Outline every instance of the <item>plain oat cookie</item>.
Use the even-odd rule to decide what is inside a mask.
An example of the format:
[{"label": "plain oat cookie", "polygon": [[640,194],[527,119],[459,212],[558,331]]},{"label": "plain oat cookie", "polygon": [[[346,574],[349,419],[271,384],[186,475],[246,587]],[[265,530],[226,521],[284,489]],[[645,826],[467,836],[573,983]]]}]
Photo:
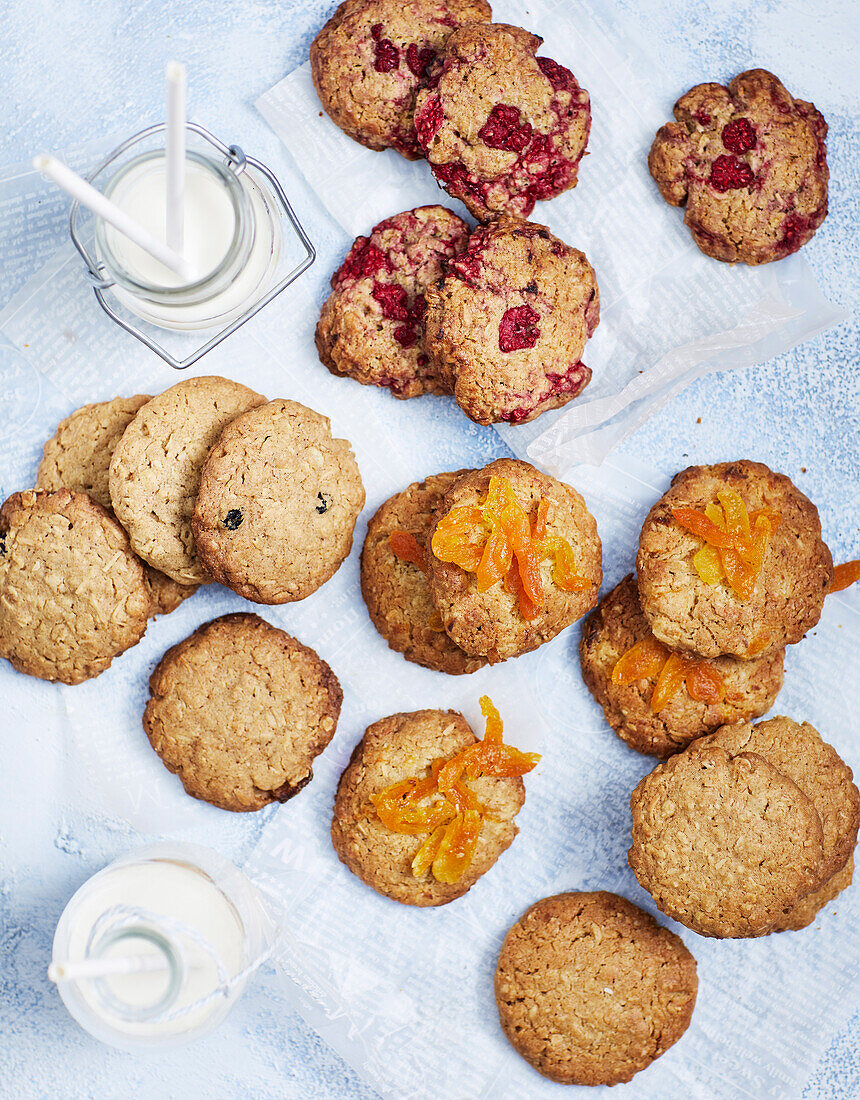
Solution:
[{"label": "plain oat cookie", "polygon": [[75,685],[106,670],[113,658],[138,642],[146,629],[150,606],[143,568],[131,549],[126,533],[108,511],[85,495],[64,489],[53,492],[31,490],[11,495],[0,509],[0,654],[24,674]]},{"label": "plain oat cookie", "polygon": [[275,801],[285,802],[299,792],[313,777],[312,762],[334,736],[342,700],[342,690],[330,667],[311,649],[252,613],[233,613],[215,619],[166,652],[150,677],[150,696],[142,721],[150,742],[168,769],[180,778],[188,794],[226,810],[255,811]]},{"label": "plain oat cookie", "polygon": [[209,580],[197,555],[190,526],[202,465],[224,426],[241,413],[266,401],[261,395],[236,382],[215,375],[185,379],[145,404],[127,427],[114,452],[109,475],[110,496],[116,516],[127,531],[137,555],[181,584],[205,583]]},{"label": "plain oat cookie", "polygon": [[473,859],[464,875],[452,884],[438,881],[429,870],[417,878],[412,872],[412,862],[426,837],[391,831],[376,815],[370,797],[395,783],[428,775],[435,759],[449,759],[478,740],[464,717],[456,711],[425,710],[396,714],[372,723],[356,747],[338,785],[331,833],[334,850],[345,865],[372,889],[401,903],[416,906],[438,906],[464,895],[511,844],[519,831],[513,821],[525,801],[525,788],[522,778],[479,777],[469,785],[486,812]]},{"label": "plain oat cookie", "polygon": [[295,401],[275,400],[237,418],[225,428],[204,464],[193,520],[193,530],[200,559],[211,576],[249,600],[276,605],[306,598],[334,574],[351,550],[355,522],[366,500],[358,467],[348,441],[332,437],[328,418]]},{"label": "plain oat cookie", "polygon": [[533,905],[508,933],[500,953],[495,978],[495,995],[502,1029],[515,1050],[541,1074],[561,1084],[610,1085],[628,1081],[677,1042],[690,1024],[698,988],[696,962],[679,937],[629,901],[610,892],[569,892],[546,898]]}]

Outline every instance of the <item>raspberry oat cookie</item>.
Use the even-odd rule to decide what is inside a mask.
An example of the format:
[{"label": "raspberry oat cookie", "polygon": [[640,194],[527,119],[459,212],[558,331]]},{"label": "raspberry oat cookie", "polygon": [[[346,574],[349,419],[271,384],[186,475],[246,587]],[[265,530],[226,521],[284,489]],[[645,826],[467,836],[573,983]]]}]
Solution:
[{"label": "raspberry oat cookie", "polygon": [[323,307],[316,331],[316,345],[322,362],[332,373],[350,377],[363,384],[387,387],[399,399],[447,391],[436,374],[425,348],[424,328],[425,290],[442,275],[444,262],[464,250],[470,230],[466,222],[442,206],[425,206],[387,218],[373,229],[370,237],[359,237],[331,281],[333,290]]},{"label": "raspberry oat cookie", "polygon": [[134,551],[143,559],[181,584],[206,583],[209,579],[194,548],[191,521],[202,465],[224,426],[241,413],[265,402],[265,398],[243,385],[218,376],[203,376],[185,379],[144,404],[123,434],[111,458],[109,478],[110,497],[118,520],[128,532]]},{"label": "raspberry oat cookie", "polygon": [[532,212],[536,200],[550,199],[576,185],[578,168],[587,143],[591,121],[589,97],[567,68],[550,59],[534,56],[543,39],[518,27],[501,24],[472,24],[455,31],[448,39],[426,89],[417,93],[414,129],[437,181],[482,221],[505,211],[525,218]]},{"label": "raspberry oat cookie", "polygon": [[273,605],[305,599],[335,573],[351,550],[354,526],[366,499],[360,473],[348,441],[332,437],[328,418],[294,401],[276,400],[251,410],[228,423],[203,465],[192,524],[197,553],[210,576],[249,600]]},{"label": "raspberry oat cookie", "polygon": [[640,604],[655,636],[668,646],[710,658],[726,654],[746,659],[798,642],[818,621],[833,574],[831,554],[822,540],[818,511],[788,478],[757,462],[741,460],[709,466],[690,467],[674,476],[670,490],[651,508],[640,534],[637,567]]},{"label": "raspberry oat cookie", "polygon": [[252,613],[234,613],[215,619],[166,652],[150,677],[150,696],[142,721],[149,740],[167,768],[180,778],[188,794],[228,811],[255,811],[275,801],[284,802],[296,795],[313,777],[312,761],[328,744],[335,732],[342,700],[341,688],[329,665],[312,650]]},{"label": "raspberry oat cookie", "polygon": [[[435,859],[420,860],[438,829],[442,832],[453,823],[454,814],[439,797],[426,810],[427,815],[437,814],[422,833],[423,824],[406,825],[398,832],[400,823],[391,817],[388,795],[393,795],[401,803],[416,801],[411,817],[420,818],[421,784],[430,784],[431,766],[437,761],[448,761],[477,744],[477,738],[463,716],[456,711],[424,710],[385,717],[369,727],[356,747],[338,785],[331,832],[333,846],[341,861],[359,878],[381,894],[407,905],[434,906],[445,904],[465,894],[511,844],[519,831],[513,821],[526,800],[523,780],[518,774],[504,779],[488,775],[460,781],[461,795],[471,806],[476,798],[482,810],[478,833],[468,865],[443,870]],[[410,800],[407,788],[416,796]]]},{"label": "raspberry oat cookie", "polygon": [[571,487],[520,461],[500,458],[482,470],[467,472],[456,480],[444,496],[431,529],[428,574],[431,595],[447,633],[467,654],[484,656],[493,663],[534,650],[581,617],[595,605],[602,575],[601,546],[596,525],[581,496]]},{"label": "raspberry oat cookie", "polygon": [[391,649],[403,653],[406,659],[433,670],[455,675],[473,672],[487,664],[485,658],[469,656],[447,635],[431,597],[426,574],[426,559],[429,531],[445,493],[456,479],[468,471],[434,475],[411,485],[385,502],[370,521],[361,557],[361,590],[372,621]]},{"label": "raspberry oat cookie", "polygon": [[481,0],[345,0],[317,35],[310,49],[311,74],[322,104],[330,118],[353,139],[372,149],[381,150],[392,147],[410,160],[422,157],[412,122],[416,92],[428,84],[430,70],[447,37],[461,24],[491,19],[491,5]]},{"label": "raspberry oat cookie", "polygon": [[142,565],[131,549],[126,532],[106,509],[84,494],[63,489],[53,492],[29,491],[12,494],[0,508],[0,655],[24,674],[75,685],[106,670],[114,657],[137,643],[145,631],[151,607]]},{"label": "raspberry oat cookie", "polygon": [[[51,490],[63,488],[87,494],[96,502],[112,512],[109,484],[109,467],[116,446],[126,429],[142,406],[151,399],[147,394],[83,406],[60,423],[54,436],[45,444],[43,457],[37,473],[36,488]],[[197,590],[198,585],[183,585],[143,562],[146,583],[149,590],[152,616],[170,613]]]},{"label": "raspberry oat cookie", "polygon": [[776,77],[761,68],[741,73],[727,87],[714,83],[699,84],[681,97],[674,107],[675,122],[664,125],[658,132],[649,154],[649,169],[666,201],[675,206],[686,205],[685,220],[698,247],[706,254],[722,261],[761,264],[792,254],[809,241],[826,216],[828,208],[827,122],[811,103],[794,99]]},{"label": "raspberry oat cookie", "polygon": [[495,977],[495,995],[502,1029],[515,1050],[542,1075],[561,1084],[610,1085],[629,1081],[679,1040],[690,1024],[698,988],[696,962],[679,937],[626,899],[604,891],[589,893],[564,893],[536,902],[508,932],[500,954]]},{"label": "raspberry oat cookie", "polygon": [[782,686],[784,649],[773,649],[762,657],[741,661],[726,656],[708,660],[675,653],[655,639],[640,607],[635,577],[628,575],[606,596],[584,622],[580,647],[583,681],[602,708],[607,722],[632,749],[661,758],[670,757],[695,739],[731,722],[743,722],[767,712]]},{"label": "raspberry oat cookie", "polygon": [[528,422],[549,409],[560,407],[575,398],[589,382],[592,373],[581,361],[583,350],[599,321],[599,296],[594,272],[583,253],[563,243],[544,226],[504,216],[472,233],[466,251],[448,263],[445,277],[427,291],[426,346],[438,375],[468,417],[480,424]]}]

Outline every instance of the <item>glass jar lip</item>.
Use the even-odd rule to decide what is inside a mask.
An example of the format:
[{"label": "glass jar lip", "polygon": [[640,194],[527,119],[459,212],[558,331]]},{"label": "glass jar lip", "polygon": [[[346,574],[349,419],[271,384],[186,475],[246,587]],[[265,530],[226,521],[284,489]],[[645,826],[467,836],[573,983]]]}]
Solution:
[{"label": "glass jar lip", "polygon": [[141,924],[113,931],[109,931],[93,944],[92,957],[101,958],[109,947],[127,940],[144,940],[157,949],[166,961],[168,980],[163,994],[151,1003],[135,1007],[131,1006],[114,995],[105,978],[94,979],[93,985],[99,999],[105,1008],[117,1018],[126,1022],[141,1023],[154,1019],[172,1008],[182,990],[186,974],[185,962],[181,952],[175,943],[158,929]]},{"label": "glass jar lip", "polygon": [[[218,178],[224,185],[233,208],[235,219],[233,237],[227,250],[217,265],[201,279],[189,284],[173,287],[150,283],[135,277],[119,261],[110,245],[105,228],[106,223],[98,216],[93,220],[97,255],[112,280],[131,294],[159,302],[177,303],[204,300],[219,290],[222,278],[243,266],[250,254],[254,239],[253,215],[249,199],[236,172],[212,157],[194,150],[187,150],[186,156]],[[132,171],[149,162],[165,159],[164,149],[157,149],[138,154],[120,166],[104,187],[104,195],[110,199],[116,188]]]}]

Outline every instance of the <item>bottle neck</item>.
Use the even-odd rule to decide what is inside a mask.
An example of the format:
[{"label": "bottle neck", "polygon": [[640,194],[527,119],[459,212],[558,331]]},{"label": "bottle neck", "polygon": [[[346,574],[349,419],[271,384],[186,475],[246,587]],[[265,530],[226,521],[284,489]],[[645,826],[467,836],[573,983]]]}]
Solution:
[{"label": "bottle neck", "polygon": [[148,924],[131,925],[119,929],[108,930],[90,944],[86,957],[116,967],[115,972],[93,979],[92,987],[105,1012],[117,1019],[129,1023],[142,1023],[155,1020],[175,1007],[185,984],[186,968],[182,954],[176,942],[164,931]]}]

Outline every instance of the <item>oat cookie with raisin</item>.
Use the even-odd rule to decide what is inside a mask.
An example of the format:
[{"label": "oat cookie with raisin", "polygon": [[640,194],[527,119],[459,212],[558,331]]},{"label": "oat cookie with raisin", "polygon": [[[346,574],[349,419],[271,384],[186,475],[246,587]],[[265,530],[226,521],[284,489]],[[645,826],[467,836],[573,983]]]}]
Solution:
[{"label": "oat cookie with raisin", "polygon": [[466,250],[447,264],[446,275],[427,291],[426,346],[437,374],[469,418],[481,424],[529,422],[547,410],[561,407],[578,396],[590,380],[592,371],[581,362],[586,342],[599,324],[599,294],[594,271],[583,253],[562,242],[544,226],[506,215],[472,233]]},{"label": "oat cookie with raisin", "polygon": [[423,156],[414,133],[413,114],[417,91],[428,85],[430,70],[450,33],[464,23],[490,21],[491,7],[485,0],[410,0],[406,5],[395,0],[344,0],[315,38],[310,49],[311,75],[321,102],[330,119],[354,140],[374,150],[393,148],[410,160]]},{"label": "oat cookie with raisin", "polygon": [[[428,556],[428,576],[431,595],[448,635],[468,654],[485,657],[492,663],[536,649],[595,607],[602,577],[601,546],[595,521],[577,490],[539,471],[529,464],[514,459],[499,459],[480,470],[467,472],[456,480],[446,492],[430,531],[431,552]],[[560,586],[559,559],[548,553],[537,562],[541,592],[540,603],[530,607],[523,598],[520,575],[512,558],[505,576],[487,587],[479,584],[477,574],[438,556],[444,548],[434,546],[434,537],[449,516],[463,515],[476,517],[468,538],[488,540],[488,530],[477,517],[486,504],[492,481],[507,482],[525,516],[525,522],[535,526],[541,509],[545,509],[543,543],[568,555],[575,578],[572,585]]]},{"label": "oat cookie with raisin", "polygon": [[482,221],[504,212],[528,218],[537,200],[548,200],[575,186],[590,131],[591,115],[589,97],[569,69],[549,58],[535,56],[543,40],[521,28],[504,24],[470,24],[454,32],[446,41],[427,88],[418,93],[415,110],[415,132],[437,182]]},{"label": "oat cookie with raisin", "polygon": [[[658,673],[626,682],[616,682],[612,677],[617,664],[628,651],[652,637],[651,628],[642,612],[635,578],[630,574],[600,601],[598,607],[584,620],[580,645],[581,669],[586,686],[602,708],[607,722],[627,745],[639,752],[665,759],[686,747],[690,742],[729,723],[746,722],[763,714],[771,707],[782,686],[784,649],[775,649],[760,657],[745,661],[720,656],[705,663],[718,684],[714,698],[694,698],[684,682],[656,712],[653,705]],[[674,651],[665,648],[666,660]]]},{"label": "oat cookie with raisin", "polygon": [[[654,634],[670,647],[710,658],[726,655],[747,659],[797,642],[818,622],[833,573],[831,554],[822,539],[818,512],[814,504],[786,477],[755,461],[740,460],[707,466],[692,466],[675,475],[670,488],[649,511],[640,534],[637,562],[638,586],[641,606]],[[738,594],[727,575],[704,580],[695,563],[707,540],[681,525],[678,518],[692,511],[700,515],[717,505],[721,492],[738,496],[750,521],[758,512],[774,517],[758,569],[747,565],[733,552],[731,568],[750,584]]]},{"label": "oat cookie with raisin", "polygon": [[63,488],[56,491],[29,490],[12,494],[0,508],[0,657],[10,661],[18,671],[47,680],[76,685],[105,671],[114,658],[141,640],[151,610],[142,564],[133,552],[126,533],[111,513],[86,495]]},{"label": "oat cookie with raisin", "polygon": [[[149,395],[137,395],[83,406],[60,423],[54,436],[45,443],[36,481],[36,489],[56,490],[63,488],[87,494],[96,502],[112,512],[109,484],[109,470],[114,451],[125,430],[143,406],[151,399]],[[197,590],[198,585],[182,585],[144,562],[144,572],[150,598],[152,616],[170,613]]]},{"label": "oat cookie with raisin", "polygon": [[406,399],[428,393],[439,394],[448,392],[435,370],[425,347],[425,292],[443,273],[445,263],[465,248],[470,228],[461,218],[445,208],[431,204],[395,215],[375,226],[369,237],[359,236],[331,280],[332,291],[322,309],[314,336],[320,359],[333,374],[349,377],[363,384],[387,387],[395,397]]},{"label": "oat cookie with raisin", "polygon": [[697,85],[679,99],[674,108],[675,121],[660,128],[649,153],[648,167],[665,200],[675,206],[685,206],[685,220],[700,251],[718,260],[756,265],[777,260],[797,251],[810,240],[827,215],[829,174],[826,147],[827,123],[813,104],[794,98],[774,75],[761,68],[740,73],[727,87],[712,82]]},{"label": "oat cookie with raisin", "polygon": [[[406,659],[433,670],[455,675],[473,673],[486,664],[486,658],[469,656],[446,633],[431,597],[426,574],[426,559],[429,531],[445,493],[457,478],[466,472],[460,471],[433,475],[409,486],[383,503],[370,521],[361,556],[361,591],[371,619],[392,650],[403,653]],[[394,546],[398,538],[406,541],[408,556],[397,555]]]},{"label": "oat cookie with raisin", "polygon": [[628,1082],[678,1041],[690,1024],[698,989],[696,961],[678,936],[623,897],[605,891],[564,893],[537,901],[508,932],[498,959],[493,989],[503,1032],[516,1051],[542,1075],[560,1084],[594,1086]]},{"label": "oat cookie with raisin", "polygon": [[203,464],[192,523],[196,549],[208,574],[245,598],[259,603],[278,604],[304,599],[331,578],[351,551],[354,527],[365,500],[364,486],[349,442],[332,437],[329,418],[297,402],[283,399],[263,404],[232,420],[223,431]]},{"label": "oat cookie with raisin", "polygon": [[416,877],[411,866],[426,837],[392,831],[376,816],[371,798],[392,784],[429,775],[434,760],[451,758],[478,740],[463,716],[456,711],[425,710],[395,714],[371,724],[358,744],[338,784],[331,831],[333,847],[339,858],[356,876],[379,893],[401,903],[420,907],[444,905],[464,895],[495,863],[519,833],[514,819],[526,800],[522,777],[500,778],[485,776],[469,781],[469,787],[485,810],[474,856],[465,873],[454,883],[439,882],[429,869]]}]

